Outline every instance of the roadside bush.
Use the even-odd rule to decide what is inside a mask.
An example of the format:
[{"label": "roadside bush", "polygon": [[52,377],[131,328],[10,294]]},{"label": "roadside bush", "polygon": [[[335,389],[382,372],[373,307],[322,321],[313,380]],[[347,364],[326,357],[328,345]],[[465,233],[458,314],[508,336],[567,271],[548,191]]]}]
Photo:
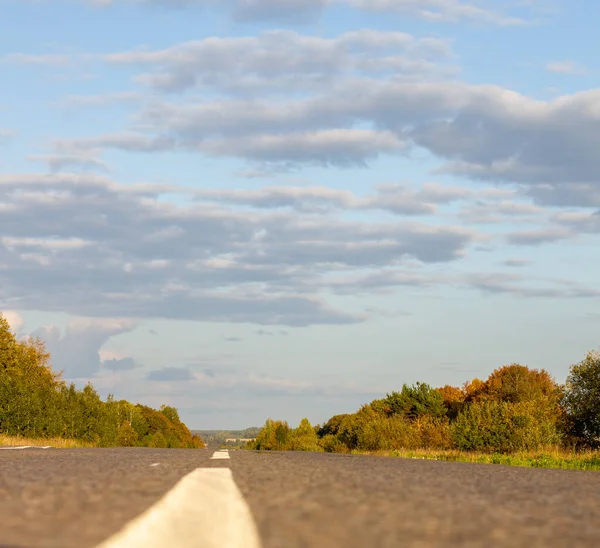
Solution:
[{"label": "roadside bush", "polygon": [[285,449],[295,451],[321,451],[322,449],[318,442],[318,436],[308,419],[304,417],[298,427],[292,430],[285,444]]},{"label": "roadside bush", "polygon": [[483,401],[473,403],[463,410],[451,427],[452,438],[457,448],[461,450],[472,450],[486,452],[508,452],[537,449],[557,444],[562,440],[558,428],[556,411],[548,407],[541,406],[534,402],[511,403],[499,401]]},{"label": "roadside bush", "polygon": [[348,447],[338,439],[335,435],[331,434],[327,434],[317,441],[319,445],[325,452],[334,453],[348,453],[349,451]]},{"label": "roadside bush", "polygon": [[257,435],[256,439],[251,444],[251,449],[262,450],[285,450],[288,445],[288,441],[291,434],[291,430],[287,422],[279,421],[274,421],[271,419],[267,419],[264,426]]}]

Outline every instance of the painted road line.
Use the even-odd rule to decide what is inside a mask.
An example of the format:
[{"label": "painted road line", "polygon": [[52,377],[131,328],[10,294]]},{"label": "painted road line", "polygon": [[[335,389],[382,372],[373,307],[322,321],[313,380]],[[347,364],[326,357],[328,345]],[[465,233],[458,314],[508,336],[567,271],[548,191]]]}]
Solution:
[{"label": "painted road line", "polygon": [[256,527],[249,508],[235,483],[230,468],[205,468],[195,470],[186,476],[154,506],[128,524],[117,534],[97,547],[101,548],[260,548],[261,544]]},{"label": "painted road line", "polygon": [[216,451],[210,459],[210,460],[217,459],[231,459],[227,450],[218,450],[220,451]]},{"label": "painted road line", "polygon": [[0,450],[16,450],[35,449],[50,449],[53,447],[51,446],[7,446],[3,447],[0,447]]}]

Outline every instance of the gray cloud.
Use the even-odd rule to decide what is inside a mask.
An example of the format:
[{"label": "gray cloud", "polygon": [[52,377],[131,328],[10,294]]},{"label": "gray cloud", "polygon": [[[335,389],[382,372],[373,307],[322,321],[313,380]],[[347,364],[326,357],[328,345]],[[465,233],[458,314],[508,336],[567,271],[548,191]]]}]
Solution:
[{"label": "gray cloud", "polygon": [[234,16],[237,20],[246,21],[269,21],[294,24],[311,22],[319,18],[325,7],[329,4],[329,0],[237,0],[234,11]]},{"label": "gray cloud", "polygon": [[524,245],[535,246],[543,244],[556,242],[562,240],[574,238],[576,234],[568,229],[559,227],[548,227],[514,232],[507,235],[507,239],[510,243],[518,245]]},{"label": "gray cloud", "polygon": [[505,260],[502,264],[509,267],[523,267],[530,266],[534,262],[528,259],[522,259],[516,258],[514,259],[509,259]]},{"label": "gray cloud", "polygon": [[[220,2],[213,0],[85,0],[93,5],[104,6],[125,2],[136,2],[142,4],[176,8],[188,6],[197,6],[201,7],[218,5],[230,11],[235,19],[243,21],[266,21],[291,24],[302,24],[317,21],[328,6],[338,4],[349,5],[360,10],[396,13],[434,22],[451,23],[469,21],[480,24],[504,26],[517,26],[528,24],[528,20],[493,8],[493,4],[488,0],[481,2],[454,0],[224,0]],[[536,5],[521,2],[518,7],[534,9]]]},{"label": "gray cloud", "polygon": [[171,150],[175,145],[175,141],[171,138],[164,136],[151,137],[141,134],[133,132],[123,132],[121,133],[105,135],[97,137],[80,139],[57,139],[55,142],[56,149],[66,153],[65,157],[70,158],[76,158],[79,156],[68,154],[73,151],[99,151],[105,149],[117,149],[132,152],[153,152]]},{"label": "gray cloud", "polygon": [[137,114],[136,122],[147,129],[144,135],[131,135],[126,139],[110,136],[84,140],[72,140],[67,148],[84,150],[114,147],[129,150],[168,150],[178,146],[211,154],[236,156],[260,162],[343,164],[355,156],[359,162],[404,147],[404,153],[411,154],[410,144],[424,148],[446,162],[438,171],[485,182],[521,184],[523,194],[547,205],[575,205],[587,207],[599,205],[598,178],[600,159],[596,152],[600,144],[600,115],[595,107],[600,90],[592,90],[541,102],[495,86],[472,86],[452,82],[422,83],[367,80],[346,82],[324,95],[283,101],[233,100],[178,104],[155,101]]},{"label": "gray cloud", "polygon": [[246,137],[215,140],[199,147],[215,156],[236,156],[269,164],[281,164],[289,166],[308,165],[347,167],[359,166],[366,167],[367,160],[374,159],[381,154],[398,152],[403,149],[403,144],[392,132],[379,132],[370,130],[350,129],[338,129],[311,133],[290,133],[283,135],[254,135]]},{"label": "gray cloud", "polygon": [[278,331],[270,331],[262,329],[260,329],[255,331],[256,334],[260,336],[287,336],[289,332],[280,330]]},{"label": "gray cloud", "polygon": [[153,381],[169,382],[190,381],[195,378],[191,371],[187,368],[173,367],[166,367],[159,370],[150,371],[147,376],[147,379]]},{"label": "gray cloud", "polygon": [[228,10],[237,21],[262,21],[295,24],[300,24],[312,22],[319,18],[324,8],[328,5],[330,0],[200,0],[85,0],[86,2],[96,6],[105,7],[121,3],[136,3],[151,6],[177,9],[187,7],[219,7]]},{"label": "gray cloud", "polygon": [[486,24],[504,26],[520,26],[528,23],[525,19],[484,7],[492,2],[485,2],[483,7],[480,2],[465,2],[458,0],[346,0],[352,5],[361,9],[370,11],[397,12],[434,22],[450,22],[469,21]]},{"label": "gray cloud", "polygon": [[509,273],[479,273],[466,275],[463,283],[469,287],[477,289],[489,294],[509,294],[524,298],[568,298],[589,298],[600,297],[600,290],[593,288],[582,286],[576,282],[568,280],[555,280],[540,278],[533,278]]},{"label": "gray cloud", "polygon": [[[419,38],[400,32],[364,29],[347,32],[335,38],[323,38],[285,30],[267,31],[257,36],[237,37],[212,37],[197,41],[181,43],[165,49],[150,51],[138,50],[104,55],[108,63],[151,68],[151,72],[137,75],[136,80],[161,91],[180,92],[192,87],[215,89],[228,93],[248,93],[288,92],[297,93],[302,90],[320,90],[344,78],[371,75],[392,75],[396,78],[416,78],[422,81],[428,75],[438,77],[446,73],[455,74],[457,68],[444,63],[453,56],[448,42],[437,38]],[[275,0],[278,5],[283,5],[281,0]],[[227,65],[227,72],[221,69]]]},{"label": "gray cloud", "polygon": [[520,197],[521,199],[517,202],[514,197],[512,200],[476,200],[462,206],[459,217],[470,223],[480,224],[511,223],[529,223],[540,220],[547,212],[543,207],[524,201],[524,197]]},{"label": "gray cloud", "polygon": [[127,371],[135,369],[141,366],[132,358],[129,357],[125,358],[104,360],[102,363],[102,367],[116,372],[119,371]]},{"label": "gray cloud", "polygon": [[396,318],[401,317],[412,316],[413,313],[402,310],[390,310],[377,307],[368,307],[365,311],[374,316],[379,316],[389,318]]},{"label": "gray cloud", "polygon": [[[398,287],[402,286],[408,289],[426,289],[430,290],[446,286],[476,290],[489,295],[500,295],[505,294],[528,298],[544,298],[563,299],[600,297],[600,289],[590,287],[568,280],[528,275],[526,276],[508,272],[472,272],[466,273],[450,272],[438,273],[409,271],[399,268],[381,270],[364,275],[345,276],[329,279],[328,288],[337,294],[354,296],[367,293],[371,294],[376,293],[385,294]],[[368,312],[379,314],[378,308]]]},{"label": "gray cloud", "polygon": [[364,317],[333,309],[318,293],[325,273],[391,266],[411,257],[428,264],[458,260],[479,234],[466,228],[433,226],[416,222],[397,221],[391,222],[355,221],[309,213],[239,208],[201,201],[183,207],[157,200],[158,195],[178,190],[165,185],[120,185],[106,178],[83,174],[32,175],[0,175],[0,200],[3,204],[3,233],[0,244],[0,290],[0,299],[15,301],[13,308],[68,312],[75,315],[141,318],[145,317],[287,325],[338,324],[361,321]]},{"label": "gray cloud", "polygon": [[61,154],[44,154],[42,155],[28,155],[27,160],[34,162],[41,162],[46,164],[51,173],[57,173],[66,169],[64,168],[80,168],[85,171],[90,170],[98,170],[107,172],[109,169],[106,163],[93,156]]},{"label": "gray cloud", "polygon": [[60,102],[61,106],[72,108],[75,107],[103,107],[118,104],[142,101],[143,97],[141,93],[135,92],[115,92],[113,93],[109,93],[97,95],[70,95],[63,98]]}]

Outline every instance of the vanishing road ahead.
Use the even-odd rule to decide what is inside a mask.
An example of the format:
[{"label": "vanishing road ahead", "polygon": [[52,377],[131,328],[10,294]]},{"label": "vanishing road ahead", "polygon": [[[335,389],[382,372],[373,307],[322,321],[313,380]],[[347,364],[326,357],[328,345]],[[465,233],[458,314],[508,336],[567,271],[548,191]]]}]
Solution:
[{"label": "vanishing road ahead", "polygon": [[[30,548],[40,547],[83,548],[102,545],[108,547],[218,547],[222,548],[371,547],[595,547],[600,545],[600,473],[522,468],[375,457],[303,453],[260,453],[237,451],[215,453],[215,448],[196,450],[130,449],[47,449],[0,450],[0,546]],[[116,534],[130,522],[124,533]]]}]

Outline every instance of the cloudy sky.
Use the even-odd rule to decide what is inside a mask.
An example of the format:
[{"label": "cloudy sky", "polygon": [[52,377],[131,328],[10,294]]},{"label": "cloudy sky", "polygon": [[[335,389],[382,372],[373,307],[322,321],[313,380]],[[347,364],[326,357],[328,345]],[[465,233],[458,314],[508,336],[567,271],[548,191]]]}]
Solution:
[{"label": "cloudy sky", "polygon": [[0,0],[0,306],[21,336],[36,334],[46,339],[55,367],[80,386],[91,379],[100,392],[152,405],[174,404],[191,428],[238,428],[261,424],[269,416],[296,423],[304,416],[317,423],[419,379],[437,386],[487,376],[495,367],[514,362],[546,368],[562,383],[570,366],[600,344],[600,66],[596,50],[600,3],[549,0]]}]

